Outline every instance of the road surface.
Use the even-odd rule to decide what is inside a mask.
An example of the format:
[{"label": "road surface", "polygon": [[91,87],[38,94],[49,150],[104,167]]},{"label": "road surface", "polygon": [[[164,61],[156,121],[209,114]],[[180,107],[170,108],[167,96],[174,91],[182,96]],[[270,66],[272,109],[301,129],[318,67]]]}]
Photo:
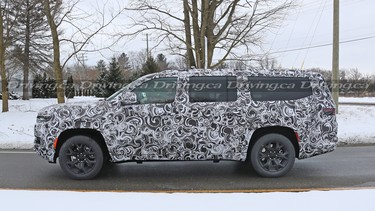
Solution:
[{"label": "road surface", "polygon": [[208,162],[149,162],[141,164],[131,163],[116,164],[106,168],[96,180],[84,181],[71,180],[64,175],[58,164],[50,164],[31,151],[0,151],[0,189],[39,189],[56,190],[133,191],[172,192],[186,191],[191,192],[254,192],[295,190],[357,188],[375,188],[375,146],[357,146],[355,147],[340,147],[331,153],[303,160],[297,160],[293,169],[285,177],[272,179],[258,177],[252,169],[244,163],[225,161],[218,163]]}]

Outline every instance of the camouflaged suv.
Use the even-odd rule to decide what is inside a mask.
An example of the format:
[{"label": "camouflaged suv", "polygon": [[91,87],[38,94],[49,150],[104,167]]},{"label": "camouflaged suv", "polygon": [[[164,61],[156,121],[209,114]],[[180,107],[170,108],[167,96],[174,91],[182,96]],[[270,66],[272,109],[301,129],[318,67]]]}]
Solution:
[{"label": "camouflaged suv", "polygon": [[186,71],[169,70],[144,76],[129,84],[107,99],[95,102],[85,103],[60,104],[47,107],[39,112],[35,129],[35,151],[48,161],[54,163],[58,160],[61,167],[68,176],[75,179],[90,179],[96,176],[107,162],[141,161],[209,160],[218,161],[223,160],[248,161],[259,175],[266,177],[279,177],[285,175],[292,167],[296,158],[302,159],[335,150],[337,139],[337,126],[335,114],[335,106],[329,90],[320,74],[300,71],[213,70],[190,70]]}]

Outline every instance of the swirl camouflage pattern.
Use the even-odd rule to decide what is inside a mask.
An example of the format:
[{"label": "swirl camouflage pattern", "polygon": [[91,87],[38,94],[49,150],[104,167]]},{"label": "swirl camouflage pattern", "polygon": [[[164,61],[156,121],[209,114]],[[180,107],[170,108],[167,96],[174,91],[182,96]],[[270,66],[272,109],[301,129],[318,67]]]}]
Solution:
[{"label": "swirl camouflage pattern", "polygon": [[[186,71],[168,70],[142,77],[128,85],[108,99],[92,103],[84,103],[62,104],[46,107],[39,112],[37,122],[35,126],[35,141],[34,148],[37,153],[50,162],[56,162],[57,151],[54,147],[54,140],[64,133],[68,133],[75,130],[86,129],[94,133],[100,133],[107,149],[112,162],[118,162],[136,160],[221,160],[219,159],[242,161],[246,159],[252,136],[256,130],[269,127],[281,127],[288,128],[296,132],[300,139],[297,145],[298,158],[302,159],[328,152],[335,150],[337,139],[337,126],[335,115],[326,115],[321,109],[335,107],[330,95],[328,88],[320,74],[300,71],[212,70],[192,70]],[[248,86],[241,86],[250,82],[253,77],[284,78],[307,78],[311,83],[311,89],[312,95],[297,99],[283,100],[256,100]],[[223,102],[192,102],[189,98],[189,88],[191,78],[200,76],[233,77],[237,85],[235,90],[237,97],[233,101]],[[176,84],[169,89],[173,94],[174,98],[154,103],[147,103],[135,102],[143,97],[135,91],[150,80],[166,78]]]}]

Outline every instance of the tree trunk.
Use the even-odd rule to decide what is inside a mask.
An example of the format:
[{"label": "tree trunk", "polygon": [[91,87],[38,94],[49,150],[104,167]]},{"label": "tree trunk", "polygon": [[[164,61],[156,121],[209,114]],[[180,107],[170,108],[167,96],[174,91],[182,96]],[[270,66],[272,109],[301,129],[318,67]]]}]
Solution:
[{"label": "tree trunk", "polygon": [[207,51],[206,49],[207,55],[207,68],[213,68],[212,66],[214,50],[215,46],[214,35],[214,27],[215,25],[214,18],[217,5],[217,2],[215,1],[208,6],[206,14],[207,14],[206,22],[206,33],[205,31],[206,39],[206,45]]},{"label": "tree trunk", "polygon": [[4,11],[0,8],[0,69],[1,73],[2,91],[2,112],[8,112],[8,97],[7,82],[5,64],[5,49],[4,34],[3,15]]},{"label": "tree trunk", "polygon": [[53,58],[54,56],[53,63],[53,67],[55,74],[57,99],[58,103],[65,103],[64,94],[63,79],[61,63],[60,62],[60,46],[57,27],[54,21],[54,18],[51,13],[50,5],[49,0],[44,0],[44,9],[47,19],[49,26],[50,26],[53,43]]},{"label": "tree trunk", "polygon": [[201,45],[200,43],[201,48],[200,52],[202,56],[201,55],[202,63],[202,67],[200,68],[206,68],[206,39],[205,34],[206,36],[207,20],[208,5],[208,1],[201,1],[201,11],[202,9],[201,16],[201,21],[199,37],[200,37]]},{"label": "tree trunk", "polygon": [[23,60],[23,100],[29,100],[29,85],[28,87],[29,79],[29,74],[30,54],[30,8],[30,0],[26,0],[26,12],[25,17],[26,15],[25,32],[25,42]]},{"label": "tree trunk", "polygon": [[198,5],[197,0],[192,0],[192,9],[191,13],[192,19],[193,33],[195,48],[196,67],[197,68],[204,68],[204,54],[202,54],[202,43],[200,34],[200,30],[198,16],[199,11],[198,10]]},{"label": "tree trunk", "polygon": [[[253,46],[262,46],[263,33],[280,23],[288,10],[296,5],[294,0],[275,1],[261,0],[248,1],[232,0],[182,0],[183,4],[173,3],[160,4],[161,1],[139,0],[133,2],[124,10],[129,11],[133,23],[130,24],[130,29],[134,32],[122,33],[123,37],[127,36],[131,37],[142,32],[153,30],[158,31],[158,37],[169,43],[169,46],[173,52],[184,53],[185,48],[178,47],[182,44],[186,46],[186,57],[191,65],[194,58],[196,68],[215,68],[222,64],[229,59],[233,59],[243,56],[249,57],[249,54]],[[181,6],[183,9],[183,19],[180,15],[174,14],[181,10]],[[236,49],[241,50],[236,53]]]},{"label": "tree trunk", "polygon": [[192,47],[191,30],[190,26],[191,26],[190,22],[189,9],[188,0],[185,0],[183,1],[184,5],[184,24],[186,40],[186,47],[187,53],[186,51],[188,63],[189,67],[186,68],[188,68],[195,67],[196,65]]}]

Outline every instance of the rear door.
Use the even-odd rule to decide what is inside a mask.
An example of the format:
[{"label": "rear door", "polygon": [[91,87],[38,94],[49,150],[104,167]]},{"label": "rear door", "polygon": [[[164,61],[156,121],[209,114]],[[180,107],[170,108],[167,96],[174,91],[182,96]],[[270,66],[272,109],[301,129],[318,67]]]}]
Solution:
[{"label": "rear door", "polygon": [[189,103],[188,101],[189,114],[186,120],[188,126],[192,128],[192,133],[191,137],[185,145],[191,149],[189,152],[192,159],[236,159],[238,152],[239,138],[243,132],[240,128],[241,117],[239,116],[241,108],[237,106],[237,97],[236,76],[193,76],[189,78],[188,87]]}]

